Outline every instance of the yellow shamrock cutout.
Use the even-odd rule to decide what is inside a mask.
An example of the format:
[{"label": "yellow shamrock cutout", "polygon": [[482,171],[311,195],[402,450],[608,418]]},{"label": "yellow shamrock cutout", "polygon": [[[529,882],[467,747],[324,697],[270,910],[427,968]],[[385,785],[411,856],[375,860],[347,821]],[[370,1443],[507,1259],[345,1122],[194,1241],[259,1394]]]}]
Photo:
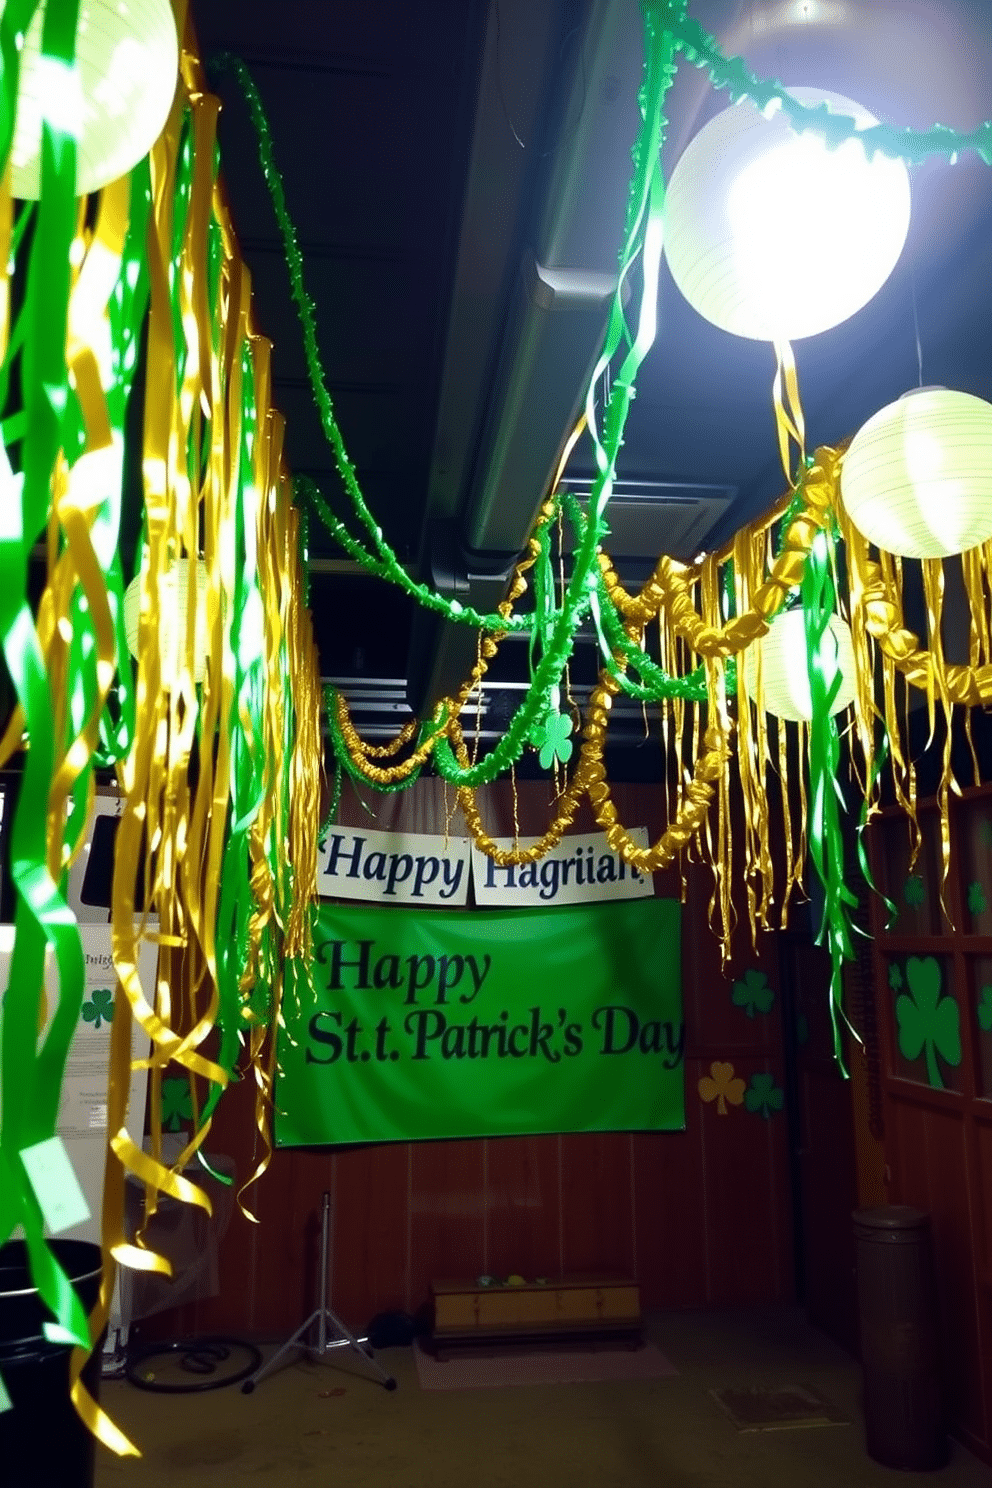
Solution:
[{"label": "yellow shamrock cutout", "polygon": [[721,1117],[728,1114],[727,1104],[740,1105],[744,1099],[745,1083],[743,1079],[734,1077],[734,1067],[732,1063],[717,1062],[711,1063],[710,1076],[701,1077],[698,1083],[699,1095],[704,1102],[717,1101],[717,1112]]}]

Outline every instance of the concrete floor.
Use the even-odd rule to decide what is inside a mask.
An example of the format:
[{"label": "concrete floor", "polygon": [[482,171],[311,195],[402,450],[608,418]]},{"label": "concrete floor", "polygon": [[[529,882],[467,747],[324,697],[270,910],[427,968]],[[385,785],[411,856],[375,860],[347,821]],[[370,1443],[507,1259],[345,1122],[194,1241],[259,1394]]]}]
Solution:
[{"label": "concrete floor", "polygon": [[[649,1320],[647,1333],[679,1371],[677,1378],[437,1392],[421,1391],[411,1349],[386,1349],[378,1357],[399,1382],[393,1394],[363,1377],[355,1355],[333,1354],[334,1364],[299,1360],[264,1379],[249,1397],[236,1387],[190,1396],[155,1395],[120,1381],[104,1381],[101,1401],[143,1450],[143,1459],[121,1461],[100,1450],[95,1488],[174,1488],[175,1483],[213,1485],[334,1483],[339,1488],[490,1488],[642,1488],[873,1488],[937,1484],[944,1488],[989,1488],[989,1468],[952,1441],[950,1464],[939,1473],[898,1472],[876,1464],[865,1454],[859,1364],[808,1325],[798,1309],[754,1312],[667,1314]],[[850,1418],[851,1424],[755,1433],[739,1433],[707,1392],[725,1386],[790,1384],[816,1387]]]}]

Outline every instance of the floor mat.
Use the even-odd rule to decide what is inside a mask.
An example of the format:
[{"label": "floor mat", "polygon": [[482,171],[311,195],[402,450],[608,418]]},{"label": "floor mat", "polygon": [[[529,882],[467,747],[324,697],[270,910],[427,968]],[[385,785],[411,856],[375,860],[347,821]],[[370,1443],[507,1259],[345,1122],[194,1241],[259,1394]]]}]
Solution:
[{"label": "floor mat", "polygon": [[607,1350],[603,1349],[520,1352],[494,1350],[484,1355],[459,1356],[443,1361],[433,1358],[417,1342],[414,1349],[420,1387],[425,1390],[472,1389],[541,1384],[565,1384],[614,1380],[627,1380],[673,1376],[678,1372],[653,1344],[647,1344],[637,1349]]},{"label": "floor mat", "polygon": [[710,1394],[739,1431],[758,1431],[801,1428],[850,1423],[848,1417],[818,1391],[802,1384],[780,1387],[730,1387],[711,1390]]}]

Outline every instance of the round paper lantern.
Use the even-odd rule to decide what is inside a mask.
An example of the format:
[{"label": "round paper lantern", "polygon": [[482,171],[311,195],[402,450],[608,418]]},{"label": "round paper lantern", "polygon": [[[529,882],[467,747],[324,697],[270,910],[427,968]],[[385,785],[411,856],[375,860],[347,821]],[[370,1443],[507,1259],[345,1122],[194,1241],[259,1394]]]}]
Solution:
[{"label": "round paper lantern", "polygon": [[77,33],[75,75],[41,55],[40,44],[46,4],[42,0],[27,31],[21,51],[20,79],[12,154],[12,194],[19,199],[39,198],[42,97],[58,100],[58,116],[67,124],[78,121],[76,194],[80,196],[93,192],[128,172],[151,149],[166,122],[174,98],[178,74],[178,40],[169,0],[81,0]]},{"label": "round paper lantern", "polygon": [[[763,703],[766,711],[788,721],[811,721],[813,714],[807,666],[805,623],[802,609],[783,612],[772,624],[767,634],[748,648],[743,659],[745,689],[752,698],[757,692],[758,659],[760,654]],[[837,643],[837,663],[841,674],[840,687],[831,712],[842,713],[851,703],[855,695],[855,665],[850,628],[844,620],[834,614],[829,621],[829,629]]]},{"label": "round paper lantern", "polygon": [[891,553],[911,558],[939,558],[961,553],[992,538],[992,404],[970,394],[934,387],[914,390],[875,414],[857,433],[842,461],[840,494],[852,522],[869,541]]},{"label": "round paper lantern", "polygon": [[[869,301],[887,280],[902,251],[910,222],[910,186],[905,163],[876,154],[871,161],[855,138],[832,150],[816,132],[794,133],[777,99],[763,113],[747,99],[717,115],[691,140],[672,173],[665,209],[665,252],[674,280],[689,303],[708,321],[738,336],[763,340],[804,338],[842,323]],[[867,110],[838,94],[796,87],[789,90],[804,105],[827,102],[832,112],[855,118],[861,128],[878,122]]]},{"label": "round paper lantern", "polygon": [[[162,630],[160,673],[162,687],[168,691],[179,676],[181,659],[185,656],[185,633],[190,574],[190,561],[184,557],[174,562],[163,578],[160,599]],[[207,632],[206,601],[208,583],[206,567],[202,561],[196,560],[194,570],[196,597],[194,660],[193,682],[202,683],[206,670]],[[127,588],[124,595],[124,625],[129,650],[134,656],[139,656],[139,638],[142,578],[139,574]]]}]

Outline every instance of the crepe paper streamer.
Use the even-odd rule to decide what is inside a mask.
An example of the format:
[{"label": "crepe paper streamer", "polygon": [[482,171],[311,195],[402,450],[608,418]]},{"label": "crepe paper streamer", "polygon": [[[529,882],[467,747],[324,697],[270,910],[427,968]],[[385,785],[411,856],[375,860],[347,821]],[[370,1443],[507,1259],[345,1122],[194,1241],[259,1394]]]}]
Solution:
[{"label": "crepe paper streamer", "polygon": [[0,1375],[0,1415],[14,1408],[4,1381],[2,1375]]},{"label": "crepe paper streamer", "polygon": [[[902,252],[910,223],[910,187],[905,164],[879,155],[868,158],[855,138],[831,148],[812,131],[796,134],[777,99],[761,112],[747,99],[713,117],[692,139],[673,170],[667,193],[665,254],[675,282],[688,302],[704,318],[725,331],[744,338],[773,341],[811,337],[845,321],[871,300],[889,277]],[[825,103],[832,113],[855,118],[860,130],[879,122],[866,110],[846,97],[816,89],[796,88],[791,95],[808,107]],[[794,235],[795,203],[801,197],[830,202],[817,231],[798,245]]]},{"label": "crepe paper streamer", "polygon": [[987,166],[992,166],[992,121],[985,121],[972,131],[960,132],[938,123],[926,130],[903,129],[881,123],[859,132],[855,119],[831,115],[822,107],[809,108],[795,100],[778,81],[758,78],[739,57],[725,57],[713,36],[681,8],[681,14],[671,20],[677,34],[676,47],[694,65],[707,70],[714,87],[729,90],[732,100],[750,98],[762,109],[775,100],[779,101],[797,129],[816,129],[832,147],[838,147],[857,133],[869,157],[877,151],[912,164],[919,164],[929,157],[939,155],[954,161],[961,152],[976,151]]},{"label": "crepe paper streamer", "polygon": [[710,1074],[699,1079],[697,1087],[700,1098],[705,1103],[717,1102],[717,1115],[724,1117],[729,1114],[728,1103],[739,1107],[744,1101],[746,1088],[744,1080],[735,1076],[734,1066],[731,1062],[713,1061],[710,1067]]},{"label": "crepe paper streamer", "polygon": [[971,394],[939,388],[915,389],[876,413],[856,434],[844,457],[841,473],[841,495],[850,519],[868,541],[892,554],[920,559],[952,556],[992,539],[992,404]]}]

